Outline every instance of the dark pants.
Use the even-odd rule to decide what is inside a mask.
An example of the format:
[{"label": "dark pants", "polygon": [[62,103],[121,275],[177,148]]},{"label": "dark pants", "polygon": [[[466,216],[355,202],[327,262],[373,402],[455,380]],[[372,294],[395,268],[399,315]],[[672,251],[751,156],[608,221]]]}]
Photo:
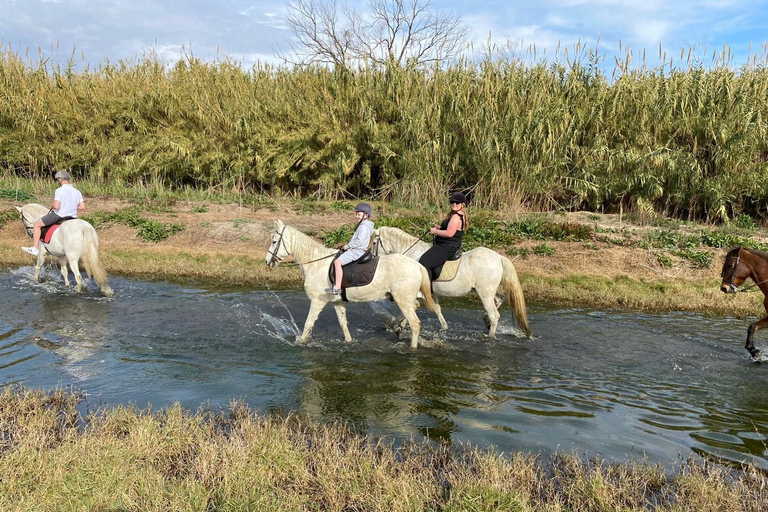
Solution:
[{"label": "dark pants", "polygon": [[53,212],[50,212],[44,216],[40,219],[42,222],[44,227],[45,226],[50,226],[57,223],[58,222],[63,218],[59,216],[59,215]]},{"label": "dark pants", "polygon": [[445,247],[434,245],[424,253],[418,261],[427,269],[431,281],[436,280],[439,276],[445,263],[451,254]]}]

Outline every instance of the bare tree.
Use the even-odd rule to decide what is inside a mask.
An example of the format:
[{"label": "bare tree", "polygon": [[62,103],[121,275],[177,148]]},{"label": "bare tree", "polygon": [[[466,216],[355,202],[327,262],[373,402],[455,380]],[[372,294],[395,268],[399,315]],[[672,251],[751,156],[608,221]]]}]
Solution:
[{"label": "bare tree", "polygon": [[423,63],[447,60],[456,57],[468,47],[470,30],[458,14],[443,14],[432,9],[432,0],[368,0],[368,11],[362,11],[348,4],[333,0],[289,0],[284,20],[295,37],[298,48],[294,49],[295,58],[283,57],[285,61],[304,64],[313,63],[322,63],[347,66],[356,61],[367,61],[380,64],[390,61],[401,63],[412,61]]}]

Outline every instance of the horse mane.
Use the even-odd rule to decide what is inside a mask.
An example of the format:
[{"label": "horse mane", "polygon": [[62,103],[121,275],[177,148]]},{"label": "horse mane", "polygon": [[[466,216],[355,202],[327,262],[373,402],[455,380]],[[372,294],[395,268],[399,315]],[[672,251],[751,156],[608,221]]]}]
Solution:
[{"label": "horse mane", "polygon": [[[756,249],[755,248],[743,247],[743,249],[747,249],[750,252],[766,260],[768,260],[768,252]],[[732,251],[737,250],[740,248],[738,247],[731,250],[732,253]]]},{"label": "horse mane", "polygon": [[392,239],[394,239],[394,245],[398,247],[400,251],[409,248],[417,242],[421,244],[430,245],[426,242],[422,241],[416,237],[398,228],[385,226],[379,228],[380,237],[384,233]]},{"label": "horse mane", "polygon": [[50,209],[41,204],[35,203],[29,203],[23,206],[22,205],[22,210],[26,215],[30,215],[32,217],[27,217],[27,219],[33,222],[45,215]]},{"label": "horse mane", "polygon": [[316,259],[325,256],[334,250],[325,246],[311,237],[302,232],[296,228],[289,226],[285,226],[292,231],[294,244],[293,251],[295,253],[301,251],[301,254],[311,259]]}]

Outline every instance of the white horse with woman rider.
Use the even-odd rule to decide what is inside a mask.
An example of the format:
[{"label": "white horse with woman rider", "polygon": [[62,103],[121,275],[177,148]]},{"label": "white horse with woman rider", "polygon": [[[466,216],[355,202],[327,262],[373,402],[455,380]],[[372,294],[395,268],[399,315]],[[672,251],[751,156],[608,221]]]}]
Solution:
[{"label": "white horse with woman rider", "polygon": [[[67,264],[73,273],[76,283],[77,293],[82,291],[82,279],[78,262],[82,262],[89,277],[93,277],[105,296],[111,296],[115,294],[108,284],[107,275],[99,260],[98,251],[98,236],[94,228],[87,222],[81,219],[71,219],[63,222],[52,235],[49,242],[40,242],[40,248],[36,256],[34,279],[38,280],[47,253],[59,259],[62,274],[66,287],[69,283]],[[21,220],[31,237],[35,222],[48,214],[49,209],[41,204],[32,203],[20,207],[16,207],[20,214]]]},{"label": "white horse with woman rider", "polygon": [[[293,256],[294,262],[299,265],[304,276],[304,290],[310,300],[310,307],[299,341],[303,343],[307,341],[319,313],[329,303],[333,304],[346,341],[352,341],[352,337],[348,329],[345,304],[342,300],[342,296],[326,292],[331,283],[329,277],[329,267],[338,250],[326,247],[293,227],[285,225],[281,220],[276,220],[272,240],[265,259],[267,265],[271,267],[280,264],[286,257]],[[379,257],[375,273],[370,283],[360,286],[346,288],[344,291],[349,302],[371,302],[387,299],[394,301],[411,327],[411,348],[417,348],[421,323],[415,311],[418,305],[417,298],[420,292],[424,295],[427,308],[432,309],[434,304],[430,290],[430,282],[426,269],[418,263],[400,254],[394,254]]]},{"label": "white horse with woman rider", "polygon": [[[495,338],[500,315],[497,309],[503,302],[506,297],[496,292],[502,287],[520,328],[530,337],[531,331],[528,321],[524,296],[520,282],[511,260],[488,248],[479,247],[463,253],[458,262],[447,262],[446,266],[459,264],[454,278],[444,281],[439,279],[432,282],[432,289],[435,295],[445,297],[462,297],[474,290],[480,298],[486,312],[485,321],[489,337]],[[379,254],[387,254],[400,253],[417,261],[432,245],[397,228],[391,227],[380,227],[374,231],[375,242],[378,246]],[[435,308],[442,330],[449,328],[436,298]]]}]

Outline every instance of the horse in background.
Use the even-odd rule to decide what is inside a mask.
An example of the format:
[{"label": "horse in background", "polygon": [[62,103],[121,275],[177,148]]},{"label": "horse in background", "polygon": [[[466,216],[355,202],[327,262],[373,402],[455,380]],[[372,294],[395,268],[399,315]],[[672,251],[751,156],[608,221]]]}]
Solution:
[{"label": "horse in background", "polygon": [[[754,281],[752,287],[758,287],[764,294],[763,306],[768,314],[768,253],[754,249],[747,248],[742,246],[737,246],[727,253],[721,272],[721,290],[725,293],[735,293],[741,291],[745,291],[749,289],[739,289],[748,278]],[[761,351],[754,346],[754,336],[757,330],[768,326],[768,315],[749,325],[745,347],[754,360],[759,358]]]},{"label": "horse in background", "polygon": [[[113,296],[114,292],[108,284],[107,275],[99,260],[98,251],[98,236],[94,228],[87,222],[81,219],[74,219],[63,222],[60,226],[52,235],[48,243],[40,242],[40,251],[37,257],[33,279],[38,280],[45,258],[46,253],[58,258],[65,286],[69,286],[67,263],[73,273],[76,281],[76,292],[82,292],[82,277],[80,273],[79,263],[81,260],[89,278],[93,277],[105,296]],[[19,211],[22,222],[29,233],[36,220],[48,213],[49,209],[41,204],[31,203],[15,209]]]},{"label": "horse in background", "polygon": [[[524,296],[520,282],[511,260],[488,248],[478,247],[462,254],[456,277],[449,281],[432,281],[432,288],[435,295],[447,297],[462,297],[474,290],[480,298],[486,312],[484,319],[490,339],[495,337],[500,316],[498,309],[506,297],[496,292],[502,287],[517,323],[529,337],[533,335],[528,322]],[[414,260],[418,261],[422,254],[428,250],[431,245],[397,228],[391,227],[379,227],[373,233],[379,249],[386,254],[401,253]],[[448,325],[443,316],[439,303],[435,299],[435,310],[442,330],[448,329]]]},{"label": "horse in background", "polygon": [[[309,338],[311,331],[320,312],[329,303],[333,303],[339,323],[344,333],[345,341],[351,342],[352,338],[347,325],[346,307],[340,296],[329,294],[324,291],[330,285],[329,268],[331,260],[338,250],[326,247],[300,231],[277,220],[271,243],[265,259],[267,265],[271,267],[276,266],[290,255],[300,267],[304,276],[304,290],[310,300],[310,307],[299,342],[305,343]],[[421,323],[415,311],[418,304],[417,297],[420,291],[424,296],[427,308],[431,310],[434,306],[430,291],[430,283],[426,268],[399,253],[380,257],[376,272],[371,282],[363,286],[346,288],[346,299],[351,302],[371,302],[387,299],[393,300],[407,320],[412,329],[411,348],[417,348]]]}]

